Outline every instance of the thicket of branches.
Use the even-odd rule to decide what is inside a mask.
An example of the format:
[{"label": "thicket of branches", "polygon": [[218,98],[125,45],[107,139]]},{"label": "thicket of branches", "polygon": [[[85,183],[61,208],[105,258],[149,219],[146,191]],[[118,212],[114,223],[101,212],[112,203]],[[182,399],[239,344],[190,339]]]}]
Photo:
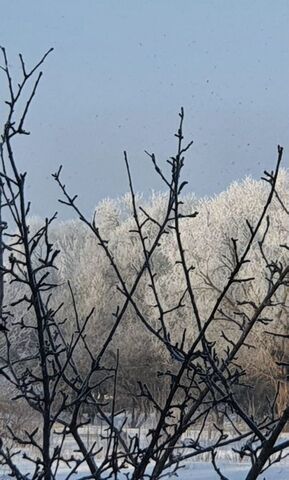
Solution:
[{"label": "thicket of branches", "polygon": [[[198,211],[199,215],[194,220],[194,229],[190,219],[182,221],[182,237],[190,262],[195,264],[195,288],[198,292],[200,309],[204,317],[208,314],[222,287],[227,273],[235,261],[231,238],[238,238],[241,248],[247,240],[247,228],[244,218],[252,222],[258,219],[268,192],[263,182],[247,179],[241,183],[234,184],[225,192],[212,199],[198,199],[189,195],[182,198],[184,211],[191,212]],[[89,232],[76,220],[56,225],[51,229],[50,239],[61,253],[56,262],[58,269],[54,274],[59,287],[52,300],[55,305],[66,296],[64,316],[72,306],[69,289],[66,280],[70,279],[78,305],[79,312],[83,317],[94,299],[95,309],[87,331],[94,348],[99,348],[111,325],[111,308],[119,303],[118,278],[112,274],[109,263]],[[148,382],[161,400],[162,393],[156,373],[165,366],[170,367],[172,359],[165,348],[161,348],[135,320],[134,312],[127,313],[119,329],[117,346],[121,349],[119,380],[121,388],[118,395],[120,406],[143,410],[144,406],[136,397],[138,392],[138,380]],[[250,414],[257,415],[269,407],[265,396],[274,395],[279,391],[276,407],[281,411],[288,396],[288,383],[281,367],[275,363],[287,359],[286,345],[275,337],[266,335],[267,327],[261,324],[253,331],[251,343],[259,347],[239,353],[239,362],[246,368],[247,379],[253,387],[239,400],[249,407]],[[110,249],[118,259],[118,264],[128,283],[132,281],[141,260],[138,243],[135,234],[131,231],[134,227],[130,196],[115,200],[108,199],[100,203],[95,210],[98,225],[106,239],[110,241]],[[173,235],[164,238],[154,258],[154,266],[158,272],[156,283],[161,296],[173,305],[178,295],[184,288],[184,279],[176,275],[177,252]],[[259,280],[232,289],[228,298],[227,308],[236,309],[236,300],[246,294],[247,299],[255,303],[261,299],[266,289],[267,283],[264,273],[264,264],[257,238],[252,247],[249,275]],[[267,256],[287,262],[287,253],[278,245],[286,243],[288,232],[288,216],[276,198],[270,206],[271,225],[266,240]],[[184,307],[175,322],[175,313],[168,318],[171,336],[178,339],[186,326],[191,337],[195,333],[190,326],[190,312]],[[147,202],[138,195],[137,200],[153,218],[161,219],[167,199],[167,194],[154,194]],[[289,179],[288,173],[284,170],[279,173],[278,192],[288,204]],[[273,326],[275,332],[288,333],[287,310],[282,308],[278,324]],[[144,305],[149,310],[151,303],[151,292],[144,283],[140,294]],[[16,283],[6,287],[6,298],[13,298],[19,293]],[[41,219],[30,219],[30,231],[36,231],[41,225]],[[215,323],[212,338],[220,336],[220,322]],[[154,232],[148,228],[146,234],[150,239]],[[231,340],[235,338],[236,332],[231,328]],[[80,349],[78,363],[83,364],[82,358]],[[134,341],[126,333],[129,328]],[[112,356],[115,347],[108,350]],[[224,338],[223,349],[228,344]],[[223,331],[228,328],[223,322]],[[87,258],[93,259],[88,265]],[[98,318],[103,319],[100,326]]]},{"label": "thicket of branches", "polygon": [[[216,473],[224,479],[217,462],[219,448],[242,441],[238,454],[251,462],[245,479],[255,479],[274,462],[281,459],[289,442],[278,440],[289,419],[288,377],[288,231],[288,175],[280,170],[283,151],[279,146],[275,170],[265,173],[263,184],[248,180],[213,199],[201,200],[183,196],[187,182],[183,178],[184,161],[193,142],[185,143],[183,129],[184,113],[181,109],[176,139],[176,153],[161,167],[153,153],[149,154],[155,173],[161,177],[167,192],[145,201],[135,193],[127,153],[123,153],[130,192],[121,202],[105,201],[97,207],[91,220],[78,209],[77,197],[66,185],[60,168],[53,176],[60,189],[62,202],[75,213],[78,220],[52,227],[56,216],[43,222],[33,220],[25,194],[26,174],[19,171],[13,149],[15,137],[28,134],[24,123],[42,75],[39,70],[49,52],[29,71],[20,54],[22,78],[14,84],[5,49],[2,49],[4,74],[8,85],[8,112],[1,138],[1,259],[3,250],[1,297],[1,376],[15,405],[34,413],[34,422],[20,431],[12,423],[2,435],[0,457],[16,479],[26,478],[19,465],[17,455],[8,442],[8,437],[22,447],[33,446],[38,454],[25,454],[32,478],[54,479],[63,463],[69,468],[68,479],[84,464],[88,470],[81,478],[117,478],[122,471],[131,479],[158,478],[178,469],[183,462],[209,451]],[[99,451],[83,442],[80,431],[84,423],[84,412],[91,412],[106,425],[106,441]],[[125,424],[132,421],[132,413],[154,412],[154,421],[144,445],[137,436],[128,439],[124,432]],[[200,433],[184,448],[183,437],[192,427]],[[70,435],[77,446],[68,456],[63,446]],[[207,441],[208,424],[215,431],[211,441]],[[58,428],[58,443],[54,444],[54,431]]]}]

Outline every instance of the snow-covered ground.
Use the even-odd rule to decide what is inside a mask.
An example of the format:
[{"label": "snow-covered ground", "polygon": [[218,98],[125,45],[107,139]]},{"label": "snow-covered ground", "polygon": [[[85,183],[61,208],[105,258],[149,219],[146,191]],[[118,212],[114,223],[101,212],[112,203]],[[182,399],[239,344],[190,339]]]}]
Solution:
[{"label": "snow-covered ground", "polygon": [[[195,457],[178,470],[178,476],[172,475],[166,478],[182,480],[219,480],[219,477],[213,468],[210,462],[210,455],[207,453],[200,457]],[[239,455],[233,452],[231,448],[227,446],[219,449],[216,458],[217,464],[224,476],[231,480],[245,480],[250,465],[245,462],[239,462]],[[260,480],[289,480],[289,449],[285,452],[288,456],[281,463],[273,465],[260,476]],[[83,442],[89,447],[95,442],[97,447],[101,446],[100,440],[102,432],[98,431],[98,427],[83,428],[81,434]],[[68,459],[72,453],[77,456],[76,452],[77,448],[72,438],[68,437],[63,446],[62,452]],[[17,465],[21,472],[28,473],[30,465],[23,458],[23,451],[15,459]],[[131,436],[137,435],[143,442],[147,441],[147,431],[144,429],[130,429],[127,433]],[[85,477],[88,473],[84,466],[81,466],[77,474],[71,476],[70,480],[77,480]],[[184,445],[189,444],[183,451],[183,453],[190,453],[189,442],[198,432],[191,431],[184,439]],[[69,470],[64,466],[58,470],[57,480],[65,480],[69,474]],[[9,468],[0,468],[0,480],[8,480]],[[118,475],[118,480],[130,480],[130,469],[126,469],[123,474]],[[288,432],[281,436],[280,440],[288,440]],[[59,436],[55,435],[55,446],[59,444]],[[33,457],[33,451],[26,452]],[[103,459],[97,457],[97,462]],[[237,443],[234,447],[241,447]],[[208,443],[210,439],[208,435]]]},{"label": "snow-covered ground", "polygon": [[[217,475],[212,466],[208,463],[199,463],[195,462],[187,466],[181,471],[179,473],[179,480],[219,480],[220,477]],[[234,464],[236,465],[228,464],[219,464],[218,467],[221,468],[222,473],[226,476],[231,480],[244,480],[248,471],[248,465]],[[289,480],[289,465],[283,464],[285,465],[273,465],[270,469],[260,476],[260,480]]]},{"label": "snow-covered ground", "polygon": [[[187,465],[178,472],[178,476],[166,477],[172,480],[220,480],[220,478],[213,469],[213,467],[208,463],[200,463],[194,462],[194,463]],[[248,466],[238,464],[234,465],[224,464],[220,465],[222,472],[229,480],[245,480],[248,470]],[[278,466],[273,466],[260,477],[260,480],[289,480],[289,465]],[[58,480],[65,480],[65,473],[59,475]],[[127,479],[125,475],[120,475],[119,480]],[[83,475],[84,474],[73,477],[80,479]]]},{"label": "snow-covered ground", "polygon": [[[178,476],[175,475],[168,477],[172,480],[219,480],[219,477],[214,470],[211,464],[204,462],[193,462],[186,465],[178,471]],[[249,465],[224,463],[220,463],[218,466],[226,477],[230,480],[244,480],[248,471]],[[284,463],[274,465],[267,470],[260,476],[260,480],[289,480],[289,464]],[[69,472],[67,469],[61,469],[57,477],[57,480],[65,480]],[[82,469],[79,473],[69,478],[75,480],[83,478],[88,471]],[[12,479],[10,478],[7,471],[0,473],[0,480],[5,480]],[[130,478],[128,469],[125,475],[118,475],[119,480],[126,480]]]}]

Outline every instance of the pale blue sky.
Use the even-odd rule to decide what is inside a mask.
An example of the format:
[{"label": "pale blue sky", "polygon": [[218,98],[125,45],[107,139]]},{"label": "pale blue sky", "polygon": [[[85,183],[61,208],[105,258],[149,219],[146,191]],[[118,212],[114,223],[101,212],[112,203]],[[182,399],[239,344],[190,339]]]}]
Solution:
[{"label": "pale blue sky", "polygon": [[[56,50],[45,63],[45,74],[27,124],[32,134],[17,145],[18,160],[29,175],[28,196],[33,202],[33,214],[47,215],[59,208],[56,200],[59,195],[50,175],[62,163],[64,167],[64,177],[72,192],[79,194],[81,205],[89,214],[100,199],[107,196],[115,197],[127,191],[122,151],[127,148],[137,189],[146,192],[163,187],[154,174],[144,150],[154,151],[163,161],[174,152],[174,132],[178,121],[177,114],[180,106],[184,106],[186,115],[185,128],[188,140],[193,138],[195,142],[188,156],[185,173],[189,181],[188,191],[210,195],[224,189],[232,181],[243,177],[249,173],[258,178],[264,169],[274,167],[277,142],[286,148],[284,166],[288,165],[289,87],[289,0],[44,0],[1,0],[0,43],[6,47],[10,57],[10,63],[17,73],[17,53],[22,52],[28,64],[35,61],[52,45]],[[1,78],[1,101],[6,96]],[[71,216],[61,208],[61,216]],[[0,113],[3,120],[3,107]]]}]

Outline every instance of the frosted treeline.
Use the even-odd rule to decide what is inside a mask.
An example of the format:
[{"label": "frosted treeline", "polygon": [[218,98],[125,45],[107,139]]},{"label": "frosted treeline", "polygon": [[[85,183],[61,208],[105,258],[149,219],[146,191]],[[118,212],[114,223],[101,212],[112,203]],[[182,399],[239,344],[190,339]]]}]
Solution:
[{"label": "frosted treeline", "polygon": [[[199,311],[204,322],[207,318],[213,305],[235,264],[234,240],[240,253],[249,237],[249,228],[247,222],[255,226],[265,203],[269,188],[265,182],[247,178],[240,183],[235,182],[225,191],[211,198],[197,198],[193,195],[184,196],[182,208],[185,214],[199,212],[196,217],[181,219],[181,233],[187,259],[193,268],[191,274]],[[64,303],[58,314],[60,319],[68,318],[65,324],[67,334],[72,333],[76,325],[70,320],[75,316],[68,280],[74,293],[80,319],[86,317],[93,306],[95,309],[87,329],[87,339],[97,352],[114,321],[114,314],[123,301],[117,278],[104,252],[88,229],[77,219],[51,226],[50,240],[60,252],[57,264],[58,270],[53,270],[50,275],[58,286],[53,292],[53,306]],[[269,217],[260,230],[250,254],[250,261],[241,271],[240,276],[251,279],[244,283],[235,283],[227,295],[225,304],[208,332],[212,341],[222,338],[218,348],[221,356],[240,331],[237,322],[250,311],[250,304],[244,307],[243,302],[259,303],[268,288],[268,272],[265,265],[265,257],[277,263],[281,261],[288,263],[289,251],[280,245],[288,244],[289,217],[276,195],[269,209]],[[173,368],[175,360],[155,336],[149,335],[131,307],[127,312],[115,336],[105,360],[108,364],[114,361],[116,349],[120,351],[120,367],[118,396],[120,404],[129,407],[139,406],[137,380],[146,381],[161,398],[164,387],[158,373]],[[250,405],[253,414],[258,414],[258,409],[263,408],[266,396],[284,390],[284,395],[279,395],[280,410],[288,392],[288,387],[281,369],[275,362],[287,359],[284,342],[269,335],[267,331],[289,332],[288,310],[289,300],[284,288],[279,290],[275,302],[282,301],[282,305],[273,311],[268,305],[265,317],[241,351],[238,361],[247,369],[249,382],[255,388],[248,391],[242,400]],[[168,228],[151,260],[157,291],[166,310],[170,310],[181,300],[182,307],[166,315],[167,328],[174,343],[180,342],[186,329],[186,344],[190,343],[195,334],[193,312],[186,305],[185,281],[180,267],[174,231]],[[130,194],[120,198],[102,200],[95,209],[95,223],[106,240],[128,288],[132,283],[144,260],[140,240],[135,230]],[[138,195],[136,200],[140,210],[140,217],[144,219],[148,216],[154,220],[146,222],[146,233],[148,241],[153,238],[165,212],[167,195],[154,192],[148,200]],[[158,318],[150,285],[149,275],[144,274],[134,295],[150,324],[157,328]],[[289,207],[289,172],[282,170],[277,185],[277,193],[285,206]],[[5,283],[5,302],[7,306],[24,292],[17,291],[19,285]],[[33,335],[25,338],[19,330],[14,332],[18,339],[18,356],[23,348],[33,348]],[[78,356],[81,367],[85,372],[87,358],[79,346]],[[31,219],[30,228],[35,231],[41,224],[41,219]],[[18,314],[28,319],[31,312],[23,312],[21,304],[16,306]],[[226,315],[236,319],[236,324],[226,321]],[[262,242],[264,230],[269,228],[264,242]],[[242,307],[238,312],[238,301]]]}]

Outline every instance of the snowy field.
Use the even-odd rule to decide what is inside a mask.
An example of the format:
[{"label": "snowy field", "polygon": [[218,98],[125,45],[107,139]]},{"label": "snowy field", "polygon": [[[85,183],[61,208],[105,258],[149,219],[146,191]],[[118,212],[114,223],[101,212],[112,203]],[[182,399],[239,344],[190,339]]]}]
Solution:
[{"label": "snowy field", "polygon": [[[183,467],[178,470],[178,476],[174,475],[166,476],[165,478],[184,480],[218,480],[220,478],[214,470],[210,462],[210,455],[208,452],[201,457],[197,456],[185,463]],[[219,449],[216,457],[217,464],[224,476],[231,480],[245,480],[250,465],[244,461],[240,463],[238,454],[233,452],[230,446],[224,447]],[[285,452],[288,456],[280,463],[273,465],[260,476],[260,480],[289,480],[289,449]],[[95,443],[101,442],[97,446],[105,446],[105,441],[103,435],[106,432],[98,427],[91,426],[82,429],[81,434],[82,440],[88,447]],[[77,456],[77,447],[72,438],[68,437],[64,443],[62,451],[69,458],[73,451],[75,456]],[[140,429],[127,429],[127,435],[132,436],[137,434],[142,444],[147,440],[147,429],[142,428]],[[16,464],[22,473],[28,473],[30,465],[22,457],[23,452],[17,456]],[[78,473],[70,476],[70,480],[77,480],[86,477],[89,472],[84,465],[79,468]],[[65,480],[69,474],[68,466],[64,466],[58,470],[57,480]],[[118,475],[118,480],[130,480],[132,471],[128,468]],[[0,467],[0,480],[10,480],[8,467]],[[193,439],[197,435],[198,431],[193,430],[186,433],[186,438],[183,438],[184,444]],[[281,435],[280,440],[288,440],[289,432]],[[54,435],[54,447],[59,443],[59,435]],[[207,439],[208,445],[212,440],[211,435],[207,435]],[[189,453],[190,449],[185,447],[182,453]],[[33,451],[26,452],[33,457]],[[95,459],[102,461],[101,455]],[[234,444],[235,447],[240,447],[240,444]]]},{"label": "snowy field", "polygon": [[[195,463],[188,464],[178,472],[178,476],[174,475],[166,478],[182,480],[219,480],[219,476],[214,471],[212,467],[209,463],[193,462]],[[223,474],[230,480],[245,480],[248,469],[248,465],[234,464],[236,465],[228,464],[219,464]],[[270,469],[260,476],[260,480],[289,480],[289,464],[277,465],[273,465]],[[56,480],[65,480],[69,472],[66,470],[60,470]],[[74,480],[83,478],[87,472],[83,470],[76,475],[70,478]],[[130,478],[128,469],[125,475],[118,475],[119,480],[126,480]],[[5,480],[12,479],[4,472],[0,474],[0,480]]]}]

